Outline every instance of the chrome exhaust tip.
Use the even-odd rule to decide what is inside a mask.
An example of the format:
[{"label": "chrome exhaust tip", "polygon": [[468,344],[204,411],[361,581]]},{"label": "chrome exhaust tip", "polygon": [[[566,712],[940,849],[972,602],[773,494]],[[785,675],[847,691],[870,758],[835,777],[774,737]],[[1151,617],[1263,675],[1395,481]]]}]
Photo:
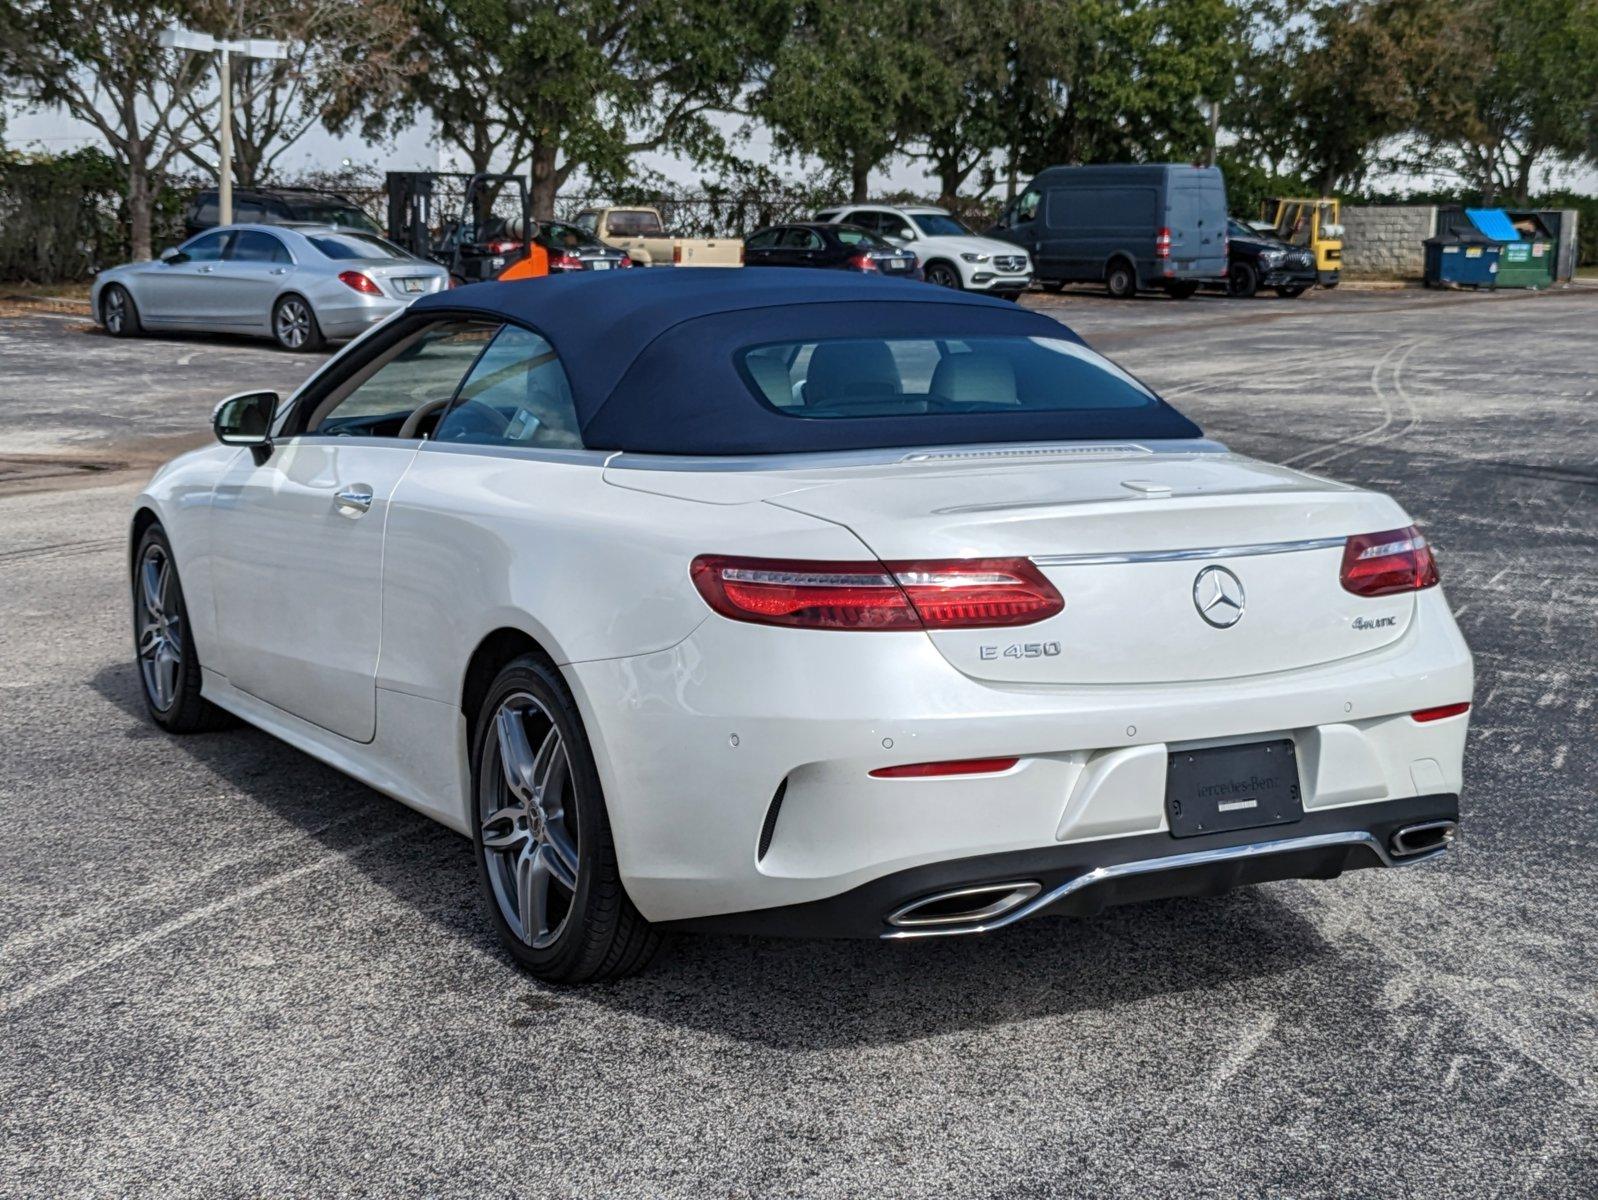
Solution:
[{"label": "chrome exhaust tip", "polygon": [[1405,858],[1428,853],[1439,853],[1452,847],[1457,833],[1457,822],[1450,820],[1438,820],[1401,828],[1393,833],[1390,842],[1391,853],[1396,858]]},{"label": "chrome exhaust tip", "polygon": [[1042,885],[1033,880],[962,888],[939,893],[916,900],[890,913],[885,920],[890,925],[901,928],[937,927],[970,924],[994,918],[1009,912],[1030,900],[1040,892]]}]

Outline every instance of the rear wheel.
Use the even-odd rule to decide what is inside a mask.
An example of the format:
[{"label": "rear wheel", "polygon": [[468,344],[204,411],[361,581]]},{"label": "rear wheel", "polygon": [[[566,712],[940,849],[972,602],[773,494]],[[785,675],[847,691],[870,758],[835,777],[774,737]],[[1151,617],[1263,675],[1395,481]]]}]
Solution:
[{"label": "rear wheel", "polygon": [[1275,288],[1277,295],[1282,298],[1287,299],[1297,298],[1307,290],[1306,286],[1302,285],[1294,285],[1290,286],[1279,286]]},{"label": "rear wheel", "polygon": [[142,327],[135,303],[126,289],[118,284],[110,284],[100,298],[100,320],[108,334],[114,337],[134,337],[142,334]]},{"label": "rear wheel", "polygon": [[959,274],[952,265],[942,262],[935,262],[925,267],[925,281],[934,285],[961,291],[962,285]]},{"label": "rear wheel", "polygon": [[280,298],[273,309],[272,328],[275,340],[282,348],[292,351],[315,351],[323,348],[325,341],[314,313],[308,301],[297,295],[291,294]]},{"label": "rear wheel", "polygon": [[1135,272],[1130,263],[1123,259],[1116,259],[1109,264],[1105,278],[1105,286],[1110,296],[1117,299],[1128,299],[1134,297],[1137,291],[1137,281]]},{"label": "rear wheel", "polygon": [[526,654],[504,667],[491,686],[477,718],[473,763],[473,832],[484,896],[492,923],[508,952],[536,977],[555,983],[582,983],[621,977],[643,969],[659,947],[660,937],[633,906],[622,885],[605,804],[591,750],[574,701],[557,671],[538,657]]},{"label": "rear wheel", "polygon": [[220,729],[232,723],[230,716],[201,697],[201,672],[176,565],[164,530],[157,523],[145,531],[136,550],[131,585],[136,658],[148,713],[161,728],[180,734]]},{"label": "rear wheel", "polygon": [[1258,273],[1254,266],[1247,262],[1236,262],[1231,265],[1228,272],[1228,294],[1234,298],[1253,298],[1260,287]]}]

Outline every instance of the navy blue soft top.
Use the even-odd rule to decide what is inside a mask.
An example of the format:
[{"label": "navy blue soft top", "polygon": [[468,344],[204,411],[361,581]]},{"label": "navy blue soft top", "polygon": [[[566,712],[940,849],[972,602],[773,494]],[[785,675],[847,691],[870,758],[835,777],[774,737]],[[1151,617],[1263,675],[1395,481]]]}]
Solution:
[{"label": "navy blue soft top", "polygon": [[1055,320],[1006,301],[916,283],[827,270],[764,268],[659,268],[568,274],[533,280],[472,285],[423,297],[410,307],[418,316],[434,309],[477,313],[526,325],[550,340],[567,372],[584,444],[591,448],[665,454],[763,454],[905,446],[1114,438],[1163,439],[1201,437],[1199,428],[1165,403],[1143,408],[893,415],[842,420],[810,419],[777,413],[757,399],[737,367],[737,351],[756,344],[829,338],[1008,336],[1081,339]]}]

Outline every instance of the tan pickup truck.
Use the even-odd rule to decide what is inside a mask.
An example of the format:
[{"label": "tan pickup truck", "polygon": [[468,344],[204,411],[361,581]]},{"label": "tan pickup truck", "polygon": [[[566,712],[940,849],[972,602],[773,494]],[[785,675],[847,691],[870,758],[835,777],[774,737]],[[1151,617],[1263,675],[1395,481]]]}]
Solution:
[{"label": "tan pickup truck", "polygon": [[667,232],[657,209],[644,207],[608,207],[584,210],[577,215],[573,223],[593,234],[607,244],[627,252],[636,264],[644,266],[742,266],[743,242],[737,238],[687,238],[674,236]]}]

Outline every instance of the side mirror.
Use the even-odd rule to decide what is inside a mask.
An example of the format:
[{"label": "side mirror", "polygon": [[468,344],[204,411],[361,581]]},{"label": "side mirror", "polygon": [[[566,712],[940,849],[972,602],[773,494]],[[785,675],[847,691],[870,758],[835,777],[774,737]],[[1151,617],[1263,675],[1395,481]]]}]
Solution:
[{"label": "side mirror", "polygon": [[247,446],[256,450],[257,461],[262,461],[271,445],[270,430],[279,398],[277,392],[258,391],[235,394],[221,401],[213,412],[213,429],[219,442],[231,446]]},{"label": "side mirror", "polygon": [[188,260],[188,255],[176,247],[168,247],[159,254],[159,261],[171,265],[179,264]]}]

